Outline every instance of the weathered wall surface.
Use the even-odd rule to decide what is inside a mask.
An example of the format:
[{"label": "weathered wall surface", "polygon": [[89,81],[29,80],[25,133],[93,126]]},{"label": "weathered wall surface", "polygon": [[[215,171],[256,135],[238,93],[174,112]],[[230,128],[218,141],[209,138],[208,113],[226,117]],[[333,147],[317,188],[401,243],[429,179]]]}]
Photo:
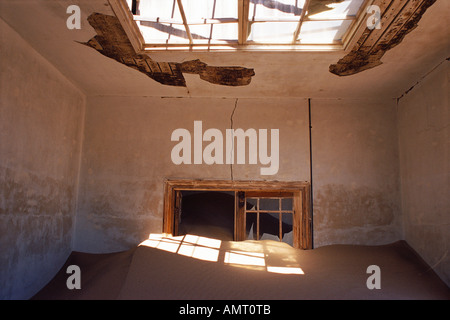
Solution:
[{"label": "weathered wall surface", "polygon": [[371,245],[388,243],[399,239],[401,231],[399,185],[398,150],[396,122],[396,103],[391,99],[374,102],[362,100],[315,99],[311,101],[312,115],[312,146],[314,213],[314,247],[332,243],[364,244]]},{"label": "weathered wall surface", "polygon": [[[163,180],[169,178],[210,179],[310,181],[308,99],[247,99],[115,97],[88,97],[85,137],[82,164],[75,250],[93,252],[106,252],[122,250],[132,247],[147,237],[150,232],[162,232]],[[391,100],[368,103],[364,101],[318,100],[312,99],[313,126],[314,218],[315,246],[336,243],[378,244],[399,240],[398,158],[395,103]],[[229,128],[280,129],[279,171],[273,176],[262,176],[260,172],[261,164],[248,164],[248,154],[245,164],[196,164],[174,165],[171,160],[171,150],[178,142],[170,140],[174,129],[184,128],[189,130],[194,141],[194,120],[202,120],[203,131],[212,128],[220,129],[225,140],[225,130]],[[210,143],[203,142],[203,148]]]},{"label": "weathered wall surface", "polygon": [[[85,138],[83,152],[75,250],[91,252],[105,252],[122,250],[133,246],[148,237],[150,232],[161,232],[163,212],[163,183],[166,178],[213,179],[231,179],[231,174],[235,180],[265,179],[276,180],[309,180],[309,147],[307,126],[308,120],[307,100],[303,99],[279,99],[275,100],[253,99],[228,99],[191,98],[99,97],[89,97],[87,106]],[[280,129],[279,151],[280,165],[277,174],[263,177],[260,173],[260,163],[250,165],[246,158],[246,164],[234,164],[231,171],[231,164],[173,164],[171,158],[171,151],[178,141],[170,141],[174,129],[183,128],[189,130],[194,144],[194,124],[196,120],[202,121],[203,132],[210,128],[220,129],[225,140],[225,130],[231,128],[231,120],[235,129]],[[204,142],[203,148],[210,143]]]},{"label": "weathered wall surface", "polygon": [[403,97],[399,101],[399,136],[401,175],[401,185],[404,233],[404,238],[435,270],[447,284],[450,284],[450,259],[449,255],[450,235],[450,128],[449,87],[449,62],[445,61]]},{"label": "weathered wall surface", "polygon": [[1,57],[0,153],[0,299],[25,299],[30,297],[53,277],[71,252],[71,245],[75,215],[76,184],[79,161],[82,116],[85,103],[83,94],[70,83],[47,61],[43,58],[4,22],[0,20]]}]

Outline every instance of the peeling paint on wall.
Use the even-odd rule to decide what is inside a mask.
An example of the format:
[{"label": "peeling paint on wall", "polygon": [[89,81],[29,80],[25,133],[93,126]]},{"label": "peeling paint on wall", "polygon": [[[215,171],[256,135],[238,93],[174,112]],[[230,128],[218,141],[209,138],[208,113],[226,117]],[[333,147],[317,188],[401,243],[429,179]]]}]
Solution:
[{"label": "peeling paint on wall", "polygon": [[332,73],[341,76],[352,75],[371,68],[378,66],[382,64],[381,59],[386,52],[400,43],[408,33],[415,29],[422,16],[425,12],[436,0],[412,1],[406,4],[399,0],[385,1],[378,0],[373,3],[379,6],[382,14],[381,19],[381,29],[372,29],[366,28],[350,52],[335,64],[330,65],[329,70]]},{"label": "peeling paint on wall", "polygon": [[250,84],[252,78],[255,74],[254,70],[248,68],[236,66],[209,66],[205,63],[198,60],[187,61],[182,63],[168,62],[156,62],[146,55],[136,54],[128,38],[119,21],[115,16],[111,16],[98,13],[93,13],[87,19],[89,23],[98,34],[84,44],[95,49],[102,54],[138,71],[142,72],[154,80],[164,85],[181,86],[186,87],[186,83],[183,73],[198,74],[202,80],[215,84],[230,86],[241,86]]}]

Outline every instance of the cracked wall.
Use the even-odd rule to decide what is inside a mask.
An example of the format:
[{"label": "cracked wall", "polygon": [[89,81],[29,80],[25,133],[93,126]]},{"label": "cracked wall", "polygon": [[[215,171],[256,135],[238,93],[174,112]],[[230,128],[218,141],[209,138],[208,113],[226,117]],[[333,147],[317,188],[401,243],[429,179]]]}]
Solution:
[{"label": "cracked wall", "polygon": [[[309,125],[308,100],[287,98],[263,99],[119,97],[88,97],[84,148],[81,172],[75,251],[108,252],[128,249],[146,239],[151,232],[157,233],[162,231],[164,179],[192,179],[310,181]],[[314,233],[316,246],[337,243],[381,244],[399,239],[398,160],[394,101],[312,99],[313,142],[313,171],[315,202]],[[213,127],[225,134],[226,129],[279,129],[279,172],[272,176],[261,176],[260,163],[248,165],[248,150],[246,164],[172,164],[171,151],[178,141],[171,141],[172,132],[179,128],[187,129],[194,137],[194,123],[202,120],[203,132]],[[210,142],[202,142],[204,148]]]},{"label": "cracked wall", "polygon": [[150,232],[162,232],[163,190],[164,180],[168,178],[217,179],[229,180],[231,176],[231,168],[229,164],[189,164],[174,165],[171,160],[171,150],[178,143],[171,141],[172,132],[180,127],[190,131],[193,137],[193,122],[200,119],[203,123],[203,132],[209,128],[216,128],[225,135],[225,130],[230,128],[231,114],[234,128],[280,129],[280,167],[277,174],[269,177],[260,175],[261,164],[234,164],[232,168],[234,180],[309,180],[309,153],[307,99],[239,99],[236,107],[236,99],[204,98],[166,98],[134,97],[89,97],[87,106],[83,157],[80,181],[79,207],[77,222],[75,250],[81,251],[98,252],[116,251],[130,248],[148,237]]}]

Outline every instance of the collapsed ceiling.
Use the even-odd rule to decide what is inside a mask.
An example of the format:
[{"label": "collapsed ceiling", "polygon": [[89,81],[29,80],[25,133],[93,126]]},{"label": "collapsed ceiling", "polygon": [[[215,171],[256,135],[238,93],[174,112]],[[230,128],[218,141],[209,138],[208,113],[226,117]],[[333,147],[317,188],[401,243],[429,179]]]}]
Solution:
[{"label": "collapsed ceiling", "polygon": [[[248,85],[251,81],[251,77],[255,75],[253,69],[242,67],[221,67],[209,66],[198,59],[180,63],[172,62],[157,62],[151,59],[148,55],[136,53],[126,33],[117,17],[94,12],[87,19],[89,23],[96,31],[97,35],[85,43],[104,55],[143,73],[161,84],[186,87],[186,82],[183,73],[199,74],[201,79],[216,84],[232,86]],[[380,10],[378,18],[380,23],[378,28],[368,28],[365,23],[360,26],[361,34],[350,52],[342,58],[335,64],[330,65],[329,71],[340,76],[348,76],[380,65],[384,53],[404,40],[405,35],[414,29],[425,12],[436,0],[411,1],[403,2],[399,0],[384,1],[377,0],[371,5]],[[309,3],[313,12],[326,10],[326,5],[334,2],[327,0],[323,3],[318,0]],[[274,5],[271,0],[267,5]],[[186,31],[190,30],[186,24]]]},{"label": "collapsed ceiling", "polygon": [[401,42],[407,34],[417,27],[419,21],[425,12],[437,0],[409,1],[402,1],[398,0],[386,1],[379,0],[372,3],[379,7],[383,13],[380,15],[381,21],[379,28],[364,28],[364,30],[350,52],[335,64],[330,65],[329,70],[333,73],[340,76],[350,75],[378,66],[382,63],[381,59],[386,52]]},{"label": "collapsed ceiling", "polygon": [[211,83],[223,85],[234,86],[248,85],[255,74],[253,70],[243,67],[221,67],[209,66],[197,59],[180,63],[172,62],[157,62],[151,59],[148,55],[142,54],[136,54],[130,41],[129,40],[118,19],[114,16],[105,15],[100,13],[93,13],[88,17],[88,21],[92,27],[96,30],[97,35],[88,41],[86,44],[106,56],[126,65],[143,73],[161,84],[186,87],[186,81],[182,73],[199,74],[200,78]]},{"label": "collapsed ceiling", "polygon": [[[400,96],[418,80],[449,56],[449,43],[450,33],[446,21],[449,14],[448,0],[438,0],[426,10],[416,28],[397,45],[384,53],[381,65],[346,77],[338,77],[329,71],[329,67],[337,62],[349,53],[344,51],[316,52],[175,52],[168,51],[151,52],[149,60],[157,63],[160,70],[167,70],[168,62],[179,65],[180,70],[183,63],[185,86],[163,85],[156,81],[152,81],[149,76],[112,59],[107,59],[97,51],[81,43],[85,43],[96,36],[98,32],[88,23],[88,18],[93,12],[114,17],[114,13],[107,0],[63,0],[57,1],[35,0],[1,0],[0,5],[0,18],[15,32],[26,41],[29,47],[47,60],[72,83],[88,96],[93,95],[179,97],[222,97],[245,98],[263,97],[312,98],[396,98]],[[242,75],[243,83],[251,79],[247,85],[217,85],[218,80],[204,80],[207,76],[205,70],[215,66],[238,66],[244,68],[248,74]],[[81,10],[81,29],[68,30],[65,23],[69,16],[65,11],[69,5],[78,5]],[[1,33],[8,29],[2,28]],[[256,75],[251,75],[253,69]],[[194,71],[198,74],[188,73]]]}]

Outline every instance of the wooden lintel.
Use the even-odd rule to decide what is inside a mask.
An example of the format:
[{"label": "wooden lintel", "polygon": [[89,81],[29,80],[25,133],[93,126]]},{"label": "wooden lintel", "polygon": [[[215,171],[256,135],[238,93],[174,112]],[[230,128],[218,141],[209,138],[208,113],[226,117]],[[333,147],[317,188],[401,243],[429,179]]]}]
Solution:
[{"label": "wooden lintel", "polygon": [[167,186],[175,190],[188,190],[192,189],[210,191],[229,191],[237,189],[245,191],[268,191],[276,189],[279,192],[290,192],[304,188],[310,184],[308,182],[294,181],[282,182],[278,181],[236,180],[200,180],[178,179],[169,179],[164,182]]}]

